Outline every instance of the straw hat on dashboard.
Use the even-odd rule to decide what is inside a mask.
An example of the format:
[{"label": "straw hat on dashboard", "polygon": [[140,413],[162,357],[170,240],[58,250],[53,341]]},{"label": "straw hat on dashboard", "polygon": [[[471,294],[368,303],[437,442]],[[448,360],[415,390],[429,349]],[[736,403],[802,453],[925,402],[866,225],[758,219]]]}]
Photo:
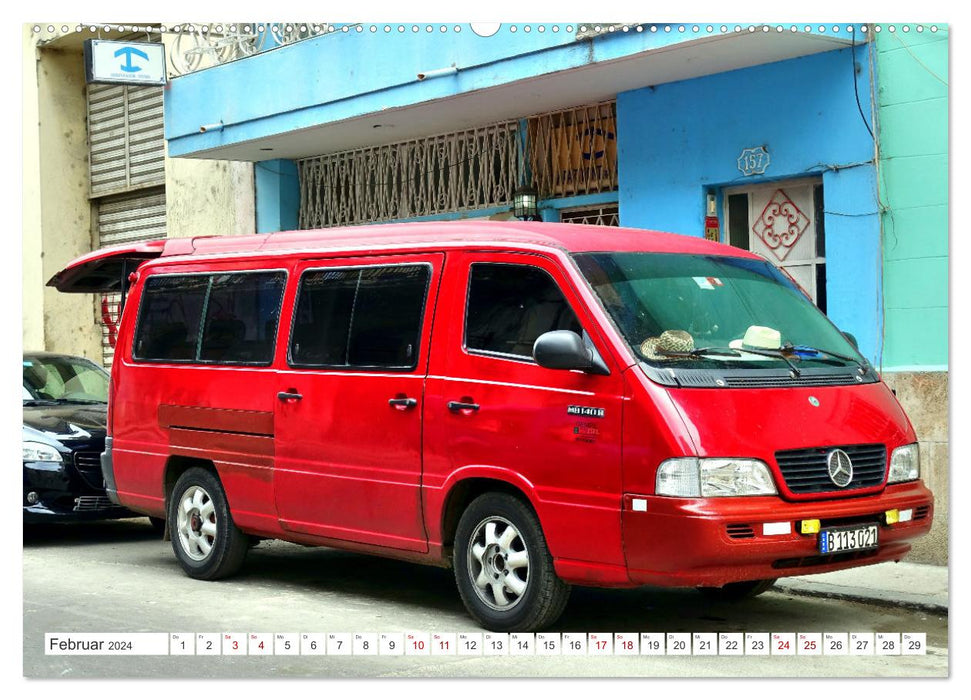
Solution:
[{"label": "straw hat on dashboard", "polygon": [[694,349],[693,337],[687,332],[683,330],[666,330],[657,337],[647,338],[640,346],[640,352],[646,358],[654,360],[667,360],[674,359],[669,355],[663,353],[686,353]]},{"label": "straw hat on dashboard", "polygon": [[745,348],[778,350],[781,346],[781,335],[780,331],[769,327],[757,326],[752,325],[748,327],[742,339],[734,340],[730,341],[729,346],[732,348],[745,350]]}]

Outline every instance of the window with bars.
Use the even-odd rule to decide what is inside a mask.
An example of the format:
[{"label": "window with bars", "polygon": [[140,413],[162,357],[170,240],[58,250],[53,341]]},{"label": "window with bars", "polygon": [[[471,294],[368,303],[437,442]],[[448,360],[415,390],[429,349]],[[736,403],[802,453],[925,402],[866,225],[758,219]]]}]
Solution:
[{"label": "window with bars", "polygon": [[300,229],[390,221],[512,205],[512,193],[521,185],[532,181],[543,199],[614,191],[618,189],[616,110],[615,102],[605,102],[404,142],[306,158],[298,161],[300,188]]},{"label": "window with bars", "polygon": [[505,122],[488,126],[387,145],[298,160],[301,195],[299,225],[303,229],[394,220],[510,204],[523,170],[517,122]]},{"label": "window with bars", "polygon": [[619,226],[619,206],[615,203],[601,206],[561,210],[560,215],[560,221],[564,223],[587,224],[605,226]]},{"label": "window with bars", "polygon": [[531,117],[528,121],[530,163],[533,179],[542,198],[582,195],[614,190],[618,189],[616,102],[608,102]]}]

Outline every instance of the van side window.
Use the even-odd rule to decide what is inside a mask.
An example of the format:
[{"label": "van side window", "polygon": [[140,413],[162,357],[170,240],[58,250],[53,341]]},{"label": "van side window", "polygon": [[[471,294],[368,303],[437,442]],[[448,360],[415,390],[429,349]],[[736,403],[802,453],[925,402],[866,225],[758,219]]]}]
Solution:
[{"label": "van side window", "polygon": [[205,362],[228,363],[269,363],[273,360],[274,345],[285,283],[285,273],[280,271],[261,273],[230,273],[213,275],[206,311],[204,330],[199,359]]},{"label": "van side window", "polygon": [[509,264],[475,263],[471,268],[466,325],[466,345],[467,349],[531,358],[533,345],[540,334],[555,330],[570,330],[582,335],[581,325],[556,283],[548,273],[534,266]]},{"label": "van side window", "polygon": [[182,360],[194,360],[201,318],[209,283],[209,276],[157,276],[146,279],[142,297],[138,327],[132,352],[136,359],[161,361]]},{"label": "van side window", "polygon": [[424,264],[377,267],[312,270],[305,272],[300,283],[290,343],[290,363],[294,366],[312,366],[411,370],[416,367],[424,307],[430,276],[430,267]]}]

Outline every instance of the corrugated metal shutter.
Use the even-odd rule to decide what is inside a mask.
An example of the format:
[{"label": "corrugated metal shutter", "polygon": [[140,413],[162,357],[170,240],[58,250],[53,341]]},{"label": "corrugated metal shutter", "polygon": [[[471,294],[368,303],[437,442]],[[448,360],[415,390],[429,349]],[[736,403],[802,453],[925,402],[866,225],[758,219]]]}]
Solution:
[{"label": "corrugated metal shutter", "polygon": [[164,184],[164,145],[162,89],[157,87],[102,85],[88,85],[88,125],[90,149],[90,177],[92,197],[124,192],[143,187]]},{"label": "corrugated metal shutter", "polygon": [[[97,223],[98,247],[102,247],[142,240],[166,238],[166,207],[165,192],[163,188],[154,188],[130,195],[103,198],[97,202]],[[105,367],[110,367],[113,359],[115,342],[117,338],[117,327],[120,317],[120,294],[103,295],[100,304],[100,313],[102,360]]]},{"label": "corrugated metal shutter", "polygon": [[[166,237],[165,163],[163,93],[160,87],[89,84],[87,88],[90,179],[90,196],[96,208],[96,242],[98,247]],[[100,329],[104,365],[110,366],[113,358],[120,307],[120,295],[110,294],[100,300]]]},{"label": "corrugated metal shutter", "polygon": [[[155,188],[134,194],[117,197],[105,197],[97,202],[97,223],[98,247],[102,247],[142,240],[166,238],[166,204],[164,188]],[[100,304],[102,363],[108,368],[112,363],[120,313],[120,294],[103,295]]]},{"label": "corrugated metal shutter", "polygon": [[142,240],[166,238],[166,202],[164,189],[158,188],[131,196],[106,198],[98,202],[97,221],[98,243],[100,247]]}]

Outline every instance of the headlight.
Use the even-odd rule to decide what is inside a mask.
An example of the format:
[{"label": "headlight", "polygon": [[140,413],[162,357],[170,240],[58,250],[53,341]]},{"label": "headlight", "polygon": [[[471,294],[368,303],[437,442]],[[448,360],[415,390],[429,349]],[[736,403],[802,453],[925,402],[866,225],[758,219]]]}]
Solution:
[{"label": "headlight", "polygon": [[914,443],[896,448],[892,453],[890,463],[888,483],[894,483],[917,480],[920,475],[920,465],[919,448],[918,444]]},{"label": "headlight", "polygon": [[748,459],[724,458],[700,459],[692,457],[666,460],[658,468],[656,480],[656,495],[686,497],[703,497],[773,495],[777,493],[769,468],[764,462]]},{"label": "headlight", "polygon": [[49,445],[43,443],[28,441],[22,441],[23,453],[23,461],[28,462],[62,462],[61,455],[56,449]]}]

